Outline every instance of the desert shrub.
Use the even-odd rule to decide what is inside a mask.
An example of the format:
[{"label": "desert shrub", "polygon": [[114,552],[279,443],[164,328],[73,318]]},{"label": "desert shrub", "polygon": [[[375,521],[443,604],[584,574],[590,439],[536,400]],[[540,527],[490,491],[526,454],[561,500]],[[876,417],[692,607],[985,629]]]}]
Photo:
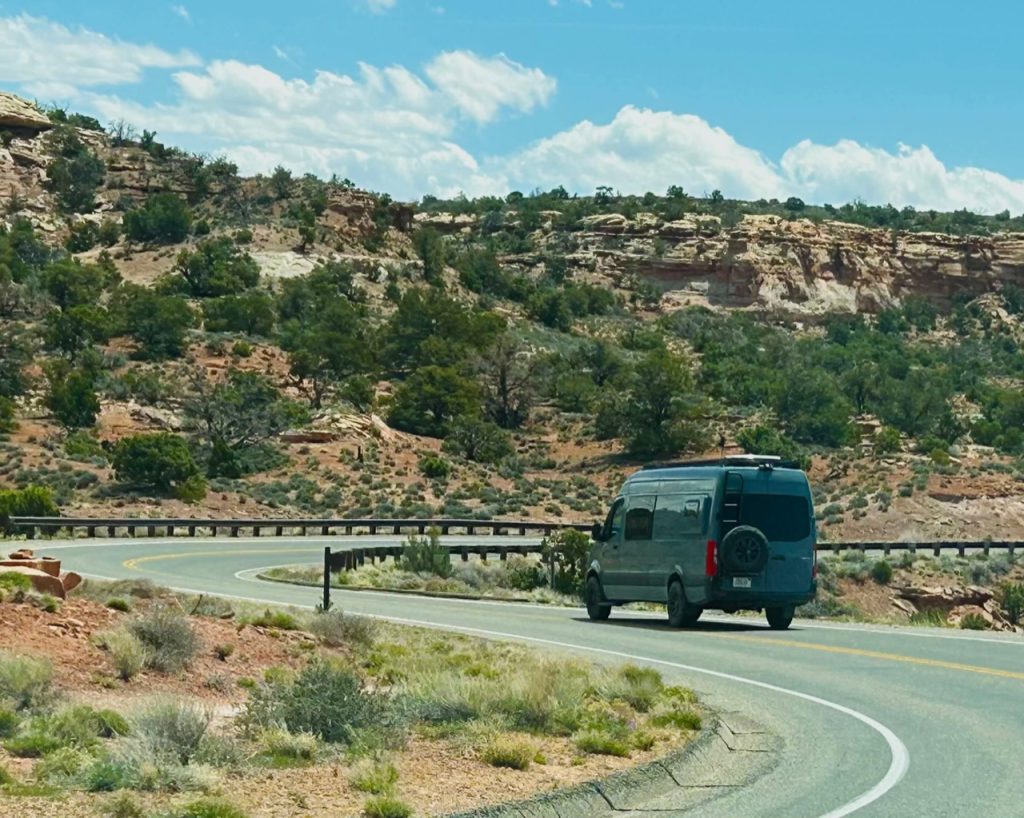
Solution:
[{"label": "desert shrub", "polygon": [[960,628],[967,630],[985,630],[989,628],[989,624],[986,619],[979,614],[971,612],[964,615],[960,622]]},{"label": "desert shrub", "polygon": [[600,729],[592,728],[582,732],[575,737],[574,742],[578,750],[584,753],[599,755],[607,755],[619,757],[629,757],[632,750],[628,736],[614,735]]},{"label": "desert shrub", "polygon": [[149,196],[143,205],[126,213],[123,219],[124,232],[130,240],[142,243],[152,242],[166,244],[180,243],[187,237],[192,218],[191,213],[185,201],[175,193],[161,192]]},{"label": "desert shrub", "polygon": [[1000,590],[999,599],[1002,609],[1007,618],[1012,624],[1016,625],[1020,623],[1021,617],[1024,612],[1024,583],[1005,583]]},{"label": "desert shrub", "polygon": [[545,538],[542,544],[545,555],[550,559],[554,559],[558,566],[555,582],[555,589],[563,593],[579,595],[582,591],[585,564],[590,548],[590,539],[585,533],[572,529],[563,529]]},{"label": "desert shrub", "polygon": [[119,793],[110,800],[106,805],[105,818],[145,818],[145,812],[142,806],[138,802],[135,797],[127,793]]},{"label": "desert shrub", "polygon": [[524,770],[528,768],[536,754],[536,750],[524,741],[507,738],[499,738],[490,743],[481,751],[481,760],[492,766]]},{"label": "desert shrub", "polygon": [[229,642],[215,646],[214,651],[214,655],[221,661],[226,661],[235,651],[235,646]]},{"label": "desert shrub", "polygon": [[165,818],[248,818],[246,813],[228,802],[219,799],[203,798],[174,809]]},{"label": "desert shrub", "polygon": [[801,618],[855,617],[859,612],[855,606],[842,602],[834,596],[823,596],[797,608],[796,615]]},{"label": "desert shrub", "polygon": [[600,691],[603,697],[609,700],[620,700],[625,702],[638,712],[646,713],[651,709],[662,693],[664,686],[660,673],[652,668],[642,668],[632,664],[628,664],[612,672],[600,687]]},{"label": "desert shrub", "polygon": [[686,730],[700,730],[702,725],[702,719],[698,713],[688,708],[674,708],[655,714],[651,719],[651,725],[658,727],[673,727]]},{"label": "desert shrub", "polygon": [[26,593],[32,591],[33,587],[30,578],[26,575],[12,571],[0,573],[0,591],[20,593]]},{"label": "desert shrub", "polygon": [[9,518],[13,516],[43,516],[52,517],[59,516],[59,508],[50,489],[43,486],[31,485],[21,489],[12,489],[0,490],[0,530],[14,531],[15,527],[10,525]]},{"label": "desert shrub", "polygon": [[445,459],[436,455],[427,455],[420,458],[418,464],[419,471],[425,476],[432,479],[443,478],[447,478],[451,472],[451,464]]},{"label": "desert shrub", "polygon": [[901,448],[901,437],[898,430],[892,427],[884,427],[879,430],[874,439],[874,453],[880,456],[899,452]]},{"label": "desert shrub", "polygon": [[268,756],[275,760],[281,759],[296,761],[311,761],[315,758],[319,745],[316,736],[301,732],[295,733],[278,728],[268,730],[260,735],[259,742]]},{"label": "desert shrub", "polygon": [[17,654],[7,651],[0,651],[0,700],[7,702],[16,710],[40,709],[52,703],[55,698],[53,667],[49,660]]},{"label": "desert shrub", "polygon": [[385,727],[390,715],[388,698],[382,693],[368,689],[354,670],[338,662],[316,658],[293,679],[281,679],[266,683],[253,691],[241,718],[243,724],[263,728],[284,725],[289,731],[310,733],[327,742],[350,745],[356,741],[361,731]]},{"label": "desert shrub", "polygon": [[397,769],[392,764],[381,761],[373,761],[357,766],[350,776],[349,781],[353,788],[359,791],[377,795],[382,795],[392,793],[398,780],[399,776]]},{"label": "desert shrub", "polygon": [[871,575],[875,582],[881,585],[887,585],[892,580],[893,574],[893,569],[890,563],[886,560],[879,560],[874,563],[871,570]]},{"label": "desert shrub", "polygon": [[120,678],[124,681],[129,681],[133,678],[147,665],[148,653],[146,645],[131,631],[123,627],[99,635],[99,640],[103,647],[108,651],[112,665]]},{"label": "desert shrub", "polygon": [[948,623],[944,614],[940,611],[936,609],[927,609],[925,610],[916,611],[909,617],[909,623],[913,625],[924,626],[945,627]]},{"label": "desert shrub", "polygon": [[443,578],[449,578],[453,572],[449,550],[440,544],[440,531],[434,527],[427,531],[427,537],[409,536],[402,550],[401,563],[403,570],[417,573],[421,572],[434,574]]},{"label": "desert shrub", "polygon": [[168,700],[152,704],[134,716],[132,723],[135,735],[155,754],[168,756],[186,765],[198,751],[211,721],[212,713],[200,705],[189,702]]},{"label": "desert shrub", "polygon": [[20,718],[14,710],[4,707],[0,707],[0,738],[8,738],[16,732],[20,722]]},{"label": "desert shrub", "polygon": [[163,493],[170,493],[173,489],[199,473],[199,469],[184,438],[168,432],[156,432],[130,436],[120,439],[114,450],[113,463],[117,480],[129,484],[151,488]]},{"label": "desert shrub", "polygon": [[176,672],[188,665],[194,657],[199,647],[199,640],[191,625],[183,614],[163,606],[157,606],[129,624],[130,630],[141,642],[147,650],[146,665],[160,672]]},{"label": "desert shrub", "polygon": [[129,612],[131,609],[131,605],[129,601],[121,597],[113,597],[107,600],[106,605],[110,609],[122,612]]},{"label": "desert shrub", "polygon": [[246,624],[259,627],[274,628],[281,630],[297,630],[301,629],[301,625],[295,616],[285,611],[265,609],[262,613],[256,616],[247,618],[243,620]]},{"label": "desert shrub", "polygon": [[4,742],[4,747],[12,754],[21,757],[42,757],[62,748],[86,750],[96,746],[99,738],[126,734],[129,728],[121,717],[111,711],[97,711],[87,705],[75,705],[52,714],[37,716],[25,722],[16,735]]},{"label": "desert shrub", "polygon": [[990,567],[986,562],[979,560],[972,560],[967,565],[965,571],[967,578],[972,584],[981,585],[986,585],[990,583],[992,579],[992,571]]},{"label": "desert shrub", "polygon": [[543,566],[536,561],[520,556],[514,556],[509,558],[505,565],[505,574],[504,581],[507,587],[517,590],[528,591],[544,586],[547,581]]},{"label": "desert shrub", "polygon": [[363,807],[363,814],[369,818],[409,818],[413,813],[412,807],[395,796],[391,795],[376,795],[367,799]]},{"label": "desert shrub", "polygon": [[376,623],[370,618],[344,614],[340,608],[333,608],[327,612],[319,612],[309,623],[309,631],[319,638],[326,645],[336,647],[345,644],[353,644],[363,647],[369,647],[374,642],[377,629]]},{"label": "desert shrub", "polygon": [[66,785],[72,782],[93,759],[87,752],[71,747],[63,747],[49,753],[33,766],[33,774],[37,780],[45,784],[58,785]]}]

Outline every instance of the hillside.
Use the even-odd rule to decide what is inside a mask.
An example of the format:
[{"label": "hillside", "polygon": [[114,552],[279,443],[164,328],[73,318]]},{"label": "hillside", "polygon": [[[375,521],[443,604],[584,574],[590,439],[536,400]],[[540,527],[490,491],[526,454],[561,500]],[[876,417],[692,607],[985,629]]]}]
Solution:
[{"label": "hillside", "polygon": [[1022,537],[1024,518],[1018,458],[1024,450],[1020,315],[1024,314],[1024,220],[1006,215],[920,213],[857,204],[838,207],[691,197],[679,189],[632,198],[601,188],[590,198],[554,191],[475,200],[396,202],[338,179],[297,178],[281,167],[268,177],[241,178],[229,160],[190,155],[120,123],[105,130],[94,120],[0,95],[0,424],[6,431],[0,488],[48,487],[64,512],[244,516],[476,515],[588,521],[601,515],[618,481],[639,463],[709,451],[770,451],[804,458],[812,470],[823,534],[830,538]]}]

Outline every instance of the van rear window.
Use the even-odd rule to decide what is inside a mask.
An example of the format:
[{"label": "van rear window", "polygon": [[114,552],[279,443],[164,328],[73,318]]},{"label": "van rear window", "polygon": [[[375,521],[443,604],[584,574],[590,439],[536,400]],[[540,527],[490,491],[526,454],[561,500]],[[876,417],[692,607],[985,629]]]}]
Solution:
[{"label": "van rear window", "polygon": [[757,527],[763,532],[769,541],[792,542],[803,540],[810,536],[810,512],[806,497],[797,495],[753,494],[743,494],[740,501],[740,524]]}]

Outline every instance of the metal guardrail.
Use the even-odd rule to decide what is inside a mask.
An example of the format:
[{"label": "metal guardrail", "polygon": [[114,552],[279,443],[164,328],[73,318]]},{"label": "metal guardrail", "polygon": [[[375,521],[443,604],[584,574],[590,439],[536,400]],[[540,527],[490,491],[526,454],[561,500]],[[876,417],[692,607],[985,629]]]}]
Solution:
[{"label": "metal guardrail", "polygon": [[[538,533],[545,536],[565,528],[588,532],[592,529],[590,524],[503,520],[406,518],[402,519],[374,518],[347,519],[339,518],[266,519],[160,518],[39,517],[14,516],[8,519],[10,525],[26,531],[29,537],[66,530],[73,536],[76,531],[84,531],[86,537],[94,538],[103,532],[109,537],[125,536],[134,537],[143,531],[148,536],[175,536],[184,533],[190,536],[219,536],[222,532],[234,538],[249,530],[255,537],[272,530],[271,536],[308,536],[311,531],[320,536],[389,533],[396,535],[415,532],[421,535],[434,526],[446,535],[460,533],[471,535],[487,532],[493,535]],[[969,540],[965,541],[872,542],[820,542],[816,549],[821,553],[839,553],[850,550],[881,553],[929,551],[938,556],[943,552],[956,551],[961,557],[968,551],[979,551],[987,555],[992,551],[1006,551],[1012,556],[1018,548],[1024,551],[1024,541]],[[536,553],[536,546],[496,545],[487,547],[483,554]],[[340,552],[336,556],[362,551],[372,559],[388,557],[397,546],[377,546]],[[453,546],[454,551],[481,554],[481,546]]]},{"label": "metal guardrail", "polygon": [[92,538],[105,531],[107,537],[127,536],[134,537],[143,532],[148,536],[176,536],[183,532],[190,536],[218,536],[222,531],[235,538],[245,531],[251,531],[254,536],[261,536],[264,531],[272,530],[272,536],[307,536],[312,531],[322,536],[365,533],[372,535],[383,533],[401,534],[411,532],[425,534],[428,529],[436,527],[445,535],[460,532],[470,535],[486,532],[496,535],[516,533],[521,536],[534,532],[545,535],[567,528],[590,532],[591,525],[585,524],[494,520],[409,518],[405,519],[372,518],[366,519],[256,519],[129,518],[56,517],[11,516],[8,521],[10,525],[25,530],[30,539],[40,534],[54,534],[65,529],[73,536],[76,531],[84,531],[86,537]]}]

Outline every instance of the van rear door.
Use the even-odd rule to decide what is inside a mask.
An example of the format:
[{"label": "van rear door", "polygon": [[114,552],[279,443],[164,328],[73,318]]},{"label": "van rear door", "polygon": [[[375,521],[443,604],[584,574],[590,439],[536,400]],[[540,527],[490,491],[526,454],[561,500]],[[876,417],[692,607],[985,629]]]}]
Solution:
[{"label": "van rear door", "polygon": [[811,588],[815,536],[811,507],[806,493],[793,493],[795,486],[791,483],[776,485],[770,481],[757,487],[765,492],[743,494],[741,515],[744,524],[752,525],[760,529],[768,539],[770,555],[764,574],[764,590],[773,593],[805,593]]}]

